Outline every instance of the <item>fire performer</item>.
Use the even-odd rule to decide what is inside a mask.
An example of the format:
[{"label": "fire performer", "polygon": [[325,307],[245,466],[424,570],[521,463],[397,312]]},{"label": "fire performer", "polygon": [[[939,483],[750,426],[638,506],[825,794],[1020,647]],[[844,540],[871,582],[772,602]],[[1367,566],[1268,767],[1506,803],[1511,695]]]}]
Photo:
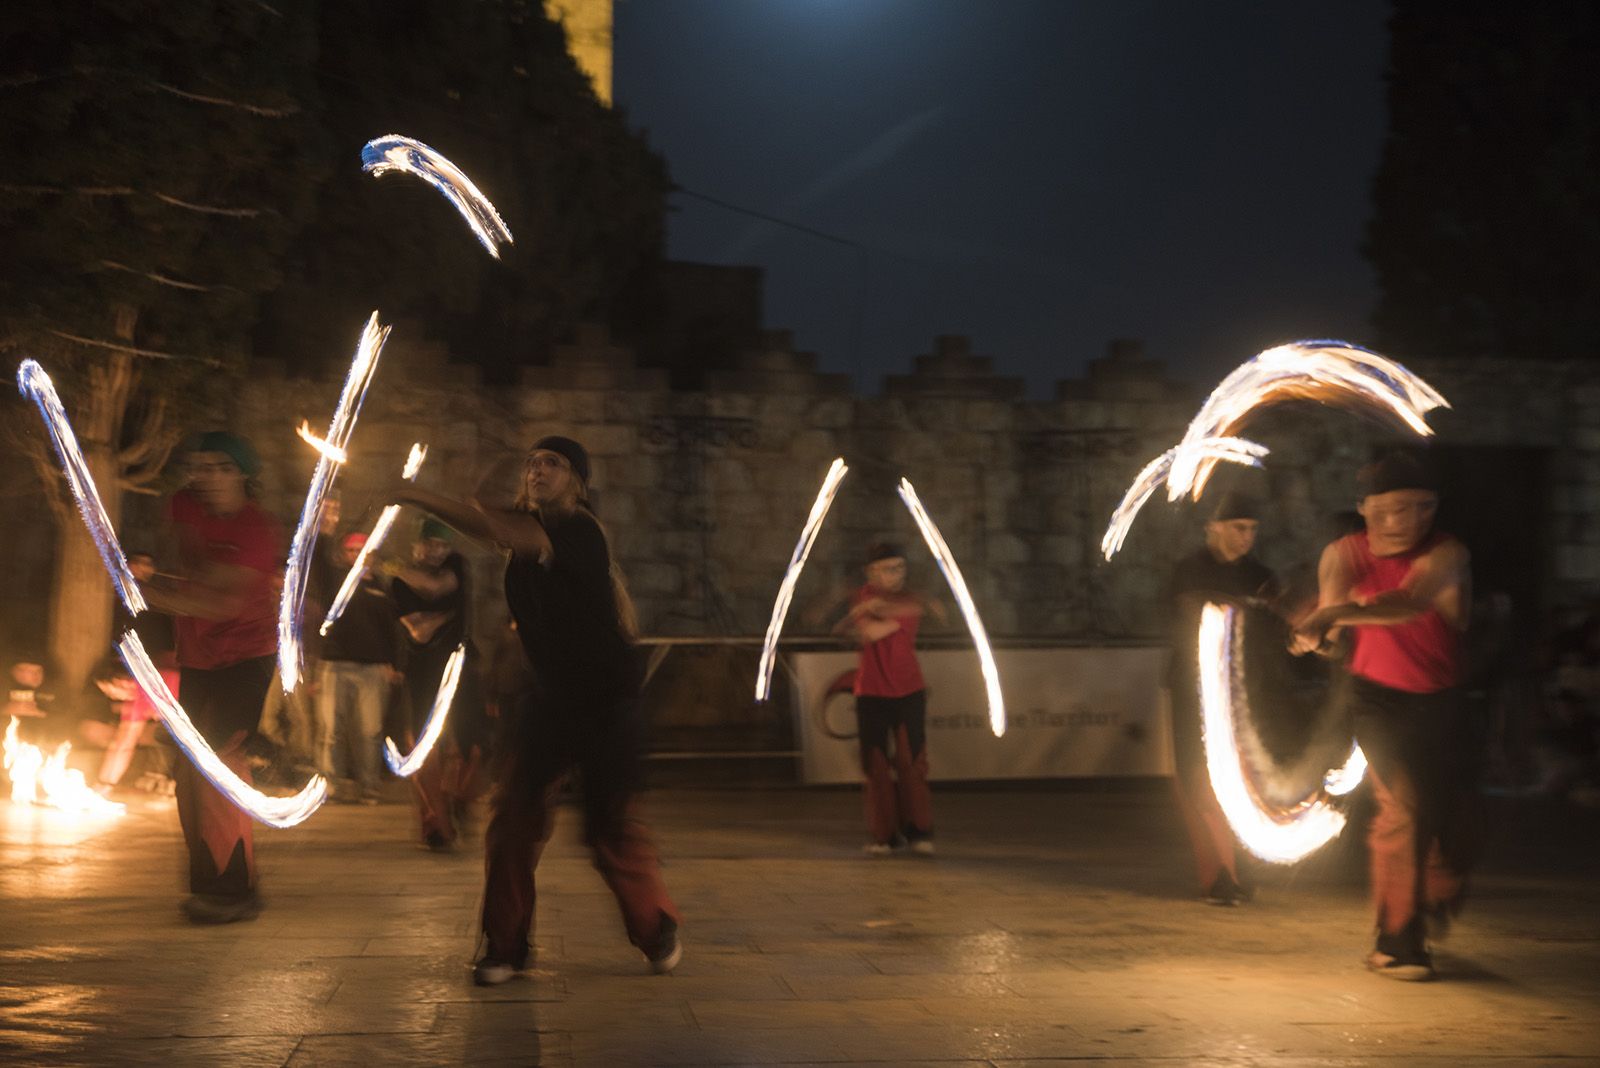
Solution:
[{"label": "fire performer", "polygon": [[1378,809],[1370,830],[1371,878],[1378,934],[1366,965],[1377,974],[1407,981],[1434,978],[1427,936],[1441,937],[1460,908],[1479,836],[1476,794],[1479,748],[1459,697],[1459,647],[1471,606],[1469,553],[1459,541],[1433,527],[1439,500],[1436,476],[1418,456],[1396,451],[1362,470],[1358,478],[1365,531],[1346,536],[1324,549],[1319,568],[1319,607],[1296,628],[1291,649],[1299,654],[1322,646],[1344,627],[1353,637],[1349,660],[1356,738],[1366,755]]},{"label": "fire performer", "polygon": [[[177,659],[184,705],[194,724],[224,763],[247,783],[252,780],[245,750],[275,671],[277,589],[284,551],[279,523],[255,503],[260,462],[248,440],[223,430],[202,434],[187,455],[188,485],[171,498],[169,515],[180,573],[174,581],[158,575],[143,587],[151,607],[174,615]],[[214,788],[188,760],[179,759],[175,771],[177,807],[190,858],[190,895],[183,911],[196,923],[225,923],[254,918],[260,911],[250,818]]]},{"label": "fire performer", "polygon": [[584,794],[585,835],[597,866],[618,903],[630,941],[642,951],[657,974],[671,971],[680,960],[679,915],[661,879],[658,857],[636,804],[642,776],[639,700],[643,669],[633,644],[634,614],[604,533],[588,504],[589,458],[584,446],[568,438],[550,435],[537,442],[523,461],[520,494],[509,504],[456,501],[401,482],[391,492],[392,499],[425,508],[461,531],[508,552],[505,587],[508,605],[534,673],[534,687],[504,724],[508,743],[501,749],[493,814],[485,836],[486,880],[482,921],[488,948],[473,972],[479,986],[504,983],[527,965],[535,912],[534,869],[551,834],[560,789],[570,770],[580,770]]},{"label": "fire performer", "polygon": [[868,547],[864,584],[850,595],[851,607],[833,631],[853,638],[860,645],[855,683],[859,748],[864,780],[863,801],[869,838],[864,850],[871,856],[883,856],[907,844],[918,854],[934,853],[928,754],[926,748],[926,688],[914,647],[923,612],[930,611],[942,623],[946,617],[941,605],[906,589],[907,567],[904,552],[895,544],[877,541]]},{"label": "fire performer", "polygon": [[1176,563],[1167,594],[1172,611],[1172,654],[1168,670],[1175,765],[1174,792],[1191,842],[1201,895],[1208,903],[1229,908],[1249,900],[1253,892],[1239,874],[1239,859],[1233,833],[1214,795],[1206,765],[1201,725],[1196,640],[1201,609],[1207,601],[1245,604],[1274,596],[1276,577],[1253,553],[1259,529],[1260,509],[1256,500],[1237,492],[1222,495],[1206,524],[1204,546]]},{"label": "fire performer", "polygon": [[398,567],[390,592],[406,636],[401,653],[409,714],[409,745],[414,745],[423,730],[451,653],[464,643],[468,653],[441,744],[432,751],[412,780],[423,845],[435,851],[452,851],[475,790],[478,766],[485,746],[482,696],[476,652],[470,636],[469,570],[465,558],[453,547],[451,527],[433,517],[423,520],[410,564]]}]

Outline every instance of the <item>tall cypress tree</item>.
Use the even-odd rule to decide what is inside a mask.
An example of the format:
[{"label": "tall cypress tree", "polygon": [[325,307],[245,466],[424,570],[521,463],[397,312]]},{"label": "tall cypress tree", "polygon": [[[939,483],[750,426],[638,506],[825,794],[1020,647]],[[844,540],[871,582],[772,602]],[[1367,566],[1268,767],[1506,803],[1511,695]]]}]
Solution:
[{"label": "tall cypress tree", "polygon": [[1374,317],[1381,343],[1397,353],[1530,358],[1596,358],[1600,344],[1600,180],[1600,7],[1585,0],[1551,0],[1521,5],[1492,0],[1394,0],[1388,73],[1389,131],[1374,189],[1374,209],[1365,250],[1377,273],[1381,297]]},{"label": "tall cypress tree", "polygon": [[[280,285],[279,257],[307,214],[314,178],[307,170],[316,40],[311,0],[57,0],[47,4],[12,5],[0,46],[0,127],[5,131],[7,156],[0,188],[0,343],[12,358],[39,357],[58,383],[98,486],[115,520],[123,491],[147,489],[164,466],[185,420],[176,410],[196,375],[227,374],[247,350],[261,295]],[[110,594],[95,551],[67,505],[42,433],[32,422],[13,441],[38,461],[60,530],[49,645],[71,694],[109,648]]]},{"label": "tall cypress tree", "polygon": [[[627,125],[624,115],[602,105],[568,53],[562,28],[546,18],[538,0],[463,0],[445,5],[422,0],[323,0],[320,13],[320,81],[331,176],[318,192],[316,218],[290,256],[285,286],[274,299],[262,348],[302,366],[343,362],[357,324],[376,307],[387,321],[412,320],[449,345],[457,358],[481,364],[492,378],[509,379],[518,365],[541,360],[551,346],[583,319],[607,322],[625,336],[644,324],[653,305],[651,291],[664,240],[666,166]],[[368,139],[393,132],[433,145],[463,169],[496,205],[516,238],[499,263],[486,256],[448,203],[421,182],[391,178],[375,181],[359,171],[359,149]]]}]

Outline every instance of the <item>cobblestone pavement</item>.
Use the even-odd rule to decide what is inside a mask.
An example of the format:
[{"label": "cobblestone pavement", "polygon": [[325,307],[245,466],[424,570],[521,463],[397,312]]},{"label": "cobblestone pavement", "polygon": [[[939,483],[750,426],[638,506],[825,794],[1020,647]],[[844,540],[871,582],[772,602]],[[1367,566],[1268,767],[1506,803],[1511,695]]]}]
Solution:
[{"label": "cobblestone pavement", "polygon": [[685,961],[672,977],[649,976],[583,850],[576,811],[567,810],[541,870],[537,971],[491,990],[470,985],[481,869],[474,842],[453,856],[416,850],[406,806],[328,807],[294,831],[257,830],[266,910],[257,921],[221,928],[194,928],[179,918],[181,855],[174,811],[158,802],[139,801],[111,824],[0,802],[0,1063],[249,1066],[497,1064],[1120,1064],[1600,1064],[1600,813],[1531,802],[1498,802],[1490,849],[1467,914],[1439,955],[1441,982],[1403,985],[1366,974],[1360,962],[1369,940],[1359,841],[1343,840],[1296,868],[1260,871],[1257,901],[1235,910],[1211,908],[1190,897],[1185,846],[1163,788],[1140,786],[939,791],[937,857],[861,855],[858,796],[846,791],[676,789],[652,793],[648,808],[668,863],[667,880],[685,915]]}]

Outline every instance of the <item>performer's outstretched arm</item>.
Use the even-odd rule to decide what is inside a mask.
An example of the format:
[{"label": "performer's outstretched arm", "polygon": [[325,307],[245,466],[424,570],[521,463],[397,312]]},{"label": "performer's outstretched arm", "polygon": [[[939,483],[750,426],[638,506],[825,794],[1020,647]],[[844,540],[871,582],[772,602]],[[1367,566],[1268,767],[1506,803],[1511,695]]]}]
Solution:
[{"label": "performer's outstretched arm", "polygon": [[1440,543],[1419,559],[1400,588],[1363,603],[1352,595],[1350,570],[1336,543],[1325,550],[1320,573],[1324,580],[1321,606],[1296,628],[1292,649],[1297,653],[1316,648],[1336,628],[1347,625],[1391,626],[1404,623],[1433,608],[1455,629],[1464,630],[1468,621],[1470,572],[1468,551],[1462,544],[1452,539]]}]

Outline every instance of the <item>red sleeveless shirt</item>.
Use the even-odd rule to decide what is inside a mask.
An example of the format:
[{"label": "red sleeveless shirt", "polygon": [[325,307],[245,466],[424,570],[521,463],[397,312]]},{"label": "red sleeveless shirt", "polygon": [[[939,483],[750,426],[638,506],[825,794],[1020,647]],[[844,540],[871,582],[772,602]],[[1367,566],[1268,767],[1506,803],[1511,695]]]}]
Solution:
[{"label": "red sleeveless shirt", "polygon": [[[1389,625],[1353,625],[1354,649],[1348,666],[1353,675],[1389,688],[1412,693],[1434,693],[1453,687],[1459,682],[1459,633],[1432,607],[1407,622]],[[1381,558],[1372,552],[1365,532],[1352,533],[1336,543],[1355,575],[1351,593],[1364,605],[1384,593],[1399,590],[1419,558],[1451,537],[1435,531],[1406,553]]]},{"label": "red sleeveless shirt", "polygon": [[[857,696],[897,698],[924,690],[925,684],[915,652],[915,639],[920,623],[920,615],[906,615],[898,618],[900,628],[881,639],[864,644],[859,651],[857,676],[854,691]],[[890,601],[909,600],[909,594],[885,594],[868,585],[856,590],[851,604],[857,604],[874,597],[882,597]]]}]

